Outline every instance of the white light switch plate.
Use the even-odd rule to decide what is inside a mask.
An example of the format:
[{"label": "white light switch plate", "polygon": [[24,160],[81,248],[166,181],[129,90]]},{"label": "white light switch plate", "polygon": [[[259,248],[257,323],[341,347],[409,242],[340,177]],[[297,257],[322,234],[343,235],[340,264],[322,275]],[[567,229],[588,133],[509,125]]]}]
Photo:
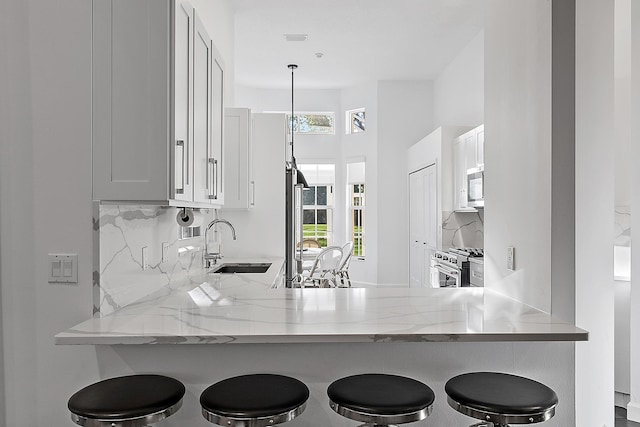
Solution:
[{"label": "white light switch plate", "polygon": [[515,271],[515,248],[513,247],[508,247],[507,250],[508,250],[507,257],[507,269],[513,271]]},{"label": "white light switch plate", "polygon": [[49,262],[49,283],[78,283],[78,254],[48,254]]},{"label": "white light switch plate", "polygon": [[162,245],[162,263],[165,263],[169,261],[169,243],[167,242],[163,242]]}]

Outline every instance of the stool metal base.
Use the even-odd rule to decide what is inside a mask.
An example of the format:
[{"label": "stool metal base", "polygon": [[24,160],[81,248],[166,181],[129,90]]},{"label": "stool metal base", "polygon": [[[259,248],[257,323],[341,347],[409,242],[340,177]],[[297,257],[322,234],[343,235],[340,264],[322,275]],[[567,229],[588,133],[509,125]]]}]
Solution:
[{"label": "stool metal base", "polygon": [[423,420],[432,413],[433,405],[431,405],[419,411],[404,414],[386,415],[379,415],[360,412],[340,405],[330,400],[330,406],[337,414],[356,421],[366,422],[359,427],[372,426],[382,427],[386,426],[391,427],[397,424],[401,424]]},{"label": "stool metal base", "polygon": [[205,419],[214,424],[231,427],[265,427],[285,423],[290,421],[302,414],[306,407],[306,402],[301,405],[293,409],[293,410],[267,417],[253,418],[248,418],[228,417],[214,413],[202,408],[202,413]]},{"label": "stool metal base", "polygon": [[450,406],[457,411],[467,416],[486,421],[473,425],[479,427],[485,426],[488,427],[507,427],[511,424],[531,424],[546,421],[553,417],[555,413],[555,405],[547,410],[538,413],[528,414],[503,414],[475,409],[460,403],[448,396],[447,401]]},{"label": "stool metal base", "polygon": [[145,427],[161,421],[178,411],[182,405],[182,398],[178,403],[161,411],[143,416],[142,417],[122,419],[98,419],[84,417],[71,412],[71,418],[74,423],[84,427]]}]

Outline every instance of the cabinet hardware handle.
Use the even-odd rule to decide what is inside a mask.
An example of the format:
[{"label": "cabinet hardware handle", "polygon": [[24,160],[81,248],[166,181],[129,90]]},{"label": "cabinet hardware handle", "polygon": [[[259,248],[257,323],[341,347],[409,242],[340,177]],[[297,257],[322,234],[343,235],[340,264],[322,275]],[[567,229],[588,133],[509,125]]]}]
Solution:
[{"label": "cabinet hardware handle", "polygon": [[251,206],[255,206],[255,181],[251,181],[252,192],[251,195]]},{"label": "cabinet hardware handle", "polygon": [[181,150],[180,171],[179,177],[180,181],[180,186],[176,181],[176,188],[175,190],[176,194],[184,194],[185,178],[185,147],[184,140],[176,140],[176,152],[179,148]]},{"label": "cabinet hardware handle", "polygon": [[[218,182],[218,161],[214,159],[214,168],[213,183],[214,183],[213,187],[214,195],[214,199],[218,200],[218,190],[217,186]],[[221,176],[220,178],[220,183],[221,181]]]},{"label": "cabinet hardware handle", "polygon": [[211,169],[210,176],[210,182],[208,199],[212,199],[213,200],[217,199],[217,192],[215,186],[217,167],[217,160],[214,158],[208,158],[208,165]]}]

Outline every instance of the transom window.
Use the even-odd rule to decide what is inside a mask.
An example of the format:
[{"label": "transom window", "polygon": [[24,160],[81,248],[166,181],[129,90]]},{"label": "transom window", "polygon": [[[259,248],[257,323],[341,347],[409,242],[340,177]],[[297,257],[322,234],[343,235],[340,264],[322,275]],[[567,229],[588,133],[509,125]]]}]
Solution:
[{"label": "transom window", "polygon": [[335,132],[334,126],[335,120],[335,114],[332,112],[301,112],[294,115],[293,123],[291,119],[291,114],[287,114],[287,122],[288,120],[290,130],[293,129],[296,134],[334,134]]},{"label": "transom window", "polygon": [[351,134],[363,132],[365,131],[365,108],[359,108],[361,109],[350,110],[346,112],[346,122],[347,126],[346,133]]}]

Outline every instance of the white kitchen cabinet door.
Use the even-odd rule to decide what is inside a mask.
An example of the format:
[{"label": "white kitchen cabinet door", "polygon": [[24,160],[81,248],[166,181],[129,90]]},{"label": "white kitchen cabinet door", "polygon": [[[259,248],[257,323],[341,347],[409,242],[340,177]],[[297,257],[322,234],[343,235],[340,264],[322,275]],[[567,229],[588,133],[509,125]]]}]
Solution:
[{"label": "white kitchen cabinet door", "polygon": [[[203,26],[196,32],[196,11],[184,0],[93,0],[92,17],[92,139],[93,199],[102,201],[147,203],[178,206],[211,207],[211,200],[202,196],[207,184],[206,165],[212,130],[212,42],[208,39],[207,89],[204,96],[208,101],[202,101],[202,60],[197,74],[195,68],[195,36],[203,34]],[[202,116],[202,102],[209,102],[205,125]],[[197,91],[194,78],[199,78]],[[200,116],[194,116],[197,106]],[[205,164],[203,180],[201,168]],[[222,132],[221,125],[215,130]],[[196,102],[194,95],[200,96]]]},{"label": "white kitchen cabinet door", "polygon": [[200,20],[196,15],[195,20],[194,55],[194,93],[193,97],[194,101],[193,107],[194,115],[193,123],[194,157],[194,201],[209,204],[214,193],[212,185],[214,180],[212,174],[214,168],[209,166],[209,152],[211,144],[212,93],[211,64],[212,59],[211,50],[211,38]]},{"label": "white kitchen cabinet door", "polygon": [[476,168],[477,154],[477,144],[476,133],[475,129],[465,134],[464,138],[465,150],[465,177],[468,169]]},{"label": "white kitchen cabinet door", "polygon": [[476,209],[468,206],[468,192],[467,171],[471,169],[484,167],[484,125],[481,125],[458,137],[453,142],[453,161],[454,183],[454,210],[459,211],[476,211]]},{"label": "white kitchen cabinet door", "polygon": [[170,90],[171,38],[171,28],[168,24],[172,15],[169,1],[93,0],[92,16],[92,154],[93,200],[167,200],[170,192],[170,181],[167,168],[170,160],[169,147],[174,138],[174,126],[170,126],[170,113],[173,109]]},{"label": "white kitchen cabinet door", "polygon": [[252,209],[255,205],[255,183],[253,167],[253,150],[252,127],[251,110],[247,108],[226,108],[225,113],[225,124],[224,147],[225,157],[224,184],[225,203],[224,209]]},{"label": "white kitchen cabinet door", "polygon": [[192,122],[193,118],[193,68],[194,10],[186,1],[175,0],[174,39],[174,127],[175,137],[172,142],[174,179],[172,191],[176,200],[187,201],[193,201],[193,177],[194,147]]},{"label": "white kitchen cabinet door", "polygon": [[211,168],[211,175],[213,181],[211,185],[211,197],[212,203],[222,206],[225,201],[225,194],[224,187],[225,181],[224,176],[226,165],[224,141],[225,115],[224,101],[225,97],[224,85],[225,81],[225,69],[224,62],[221,55],[213,42],[211,42],[211,68],[212,92],[211,96],[212,102],[212,106],[211,127],[212,125],[209,153],[209,164]]},{"label": "white kitchen cabinet door", "polygon": [[464,135],[455,139],[453,143],[453,162],[454,184],[454,210],[460,210],[468,208],[467,193],[466,156],[465,147],[465,140]]}]

